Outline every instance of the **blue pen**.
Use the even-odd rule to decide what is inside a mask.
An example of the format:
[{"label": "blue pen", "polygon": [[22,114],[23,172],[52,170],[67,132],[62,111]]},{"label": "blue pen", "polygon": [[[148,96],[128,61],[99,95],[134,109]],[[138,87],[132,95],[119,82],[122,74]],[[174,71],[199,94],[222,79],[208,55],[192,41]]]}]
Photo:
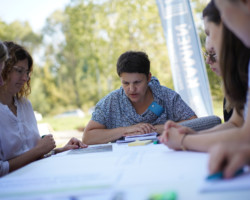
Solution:
[{"label": "blue pen", "polygon": [[[207,177],[206,180],[210,181],[219,180],[223,179],[223,172],[219,172],[212,174]],[[233,177],[235,177],[241,175],[243,172],[244,174],[244,168],[239,168],[241,169],[238,169],[235,173]]]},{"label": "blue pen", "polygon": [[219,172],[212,174],[207,177],[206,180],[210,181],[223,179],[223,173],[222,172]]}]

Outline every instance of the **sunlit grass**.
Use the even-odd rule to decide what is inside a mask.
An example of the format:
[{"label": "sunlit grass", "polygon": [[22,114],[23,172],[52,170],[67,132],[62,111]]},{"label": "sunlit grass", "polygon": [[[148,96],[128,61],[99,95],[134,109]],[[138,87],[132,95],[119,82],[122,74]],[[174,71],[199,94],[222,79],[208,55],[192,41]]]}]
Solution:
[{"label": "sunlit grass", "polygon": [[91,118],[91,115],[87,115],[83,118],[77,117],[66,117],[58,118],[50,117],[42,118],[44,119],[38,122],[39,123],[48,123],[53,129],[53,130],[57,131],[74,130],[80,130],[82,131],[83,129],[87,124]]},{"label": "sunlit grass", "polygon": [[215,115],[221,118],[222,122],[224,121],[223,116],[223,101],[213,101],[213,103],[214,115]]}]

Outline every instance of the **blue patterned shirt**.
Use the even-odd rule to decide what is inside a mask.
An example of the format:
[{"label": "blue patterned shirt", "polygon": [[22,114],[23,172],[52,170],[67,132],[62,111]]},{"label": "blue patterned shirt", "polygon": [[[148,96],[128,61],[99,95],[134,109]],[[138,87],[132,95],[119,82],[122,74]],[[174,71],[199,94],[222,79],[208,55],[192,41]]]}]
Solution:
[{"label": "blue patterned shirt", "polygon": [[140,123],[149,123],[153,125],[157,125],[164,124],[168,120],[179,121],[186,120],[195,115],[194,111],[183,101],[179,94],[172,90],[164,86],[161,86],[157,78],[152,77],[150,82],[148,84],[153,94],[154,101],[163,108],[163,112],[158,116],[148,108],[143,114],[138,114],[128,98],[125,93],[122,87],[112,92],[98,102],[96,106],[95,110],[92,115],[92,120],[97,122],[103,125],[108,129],[131,126]]}]

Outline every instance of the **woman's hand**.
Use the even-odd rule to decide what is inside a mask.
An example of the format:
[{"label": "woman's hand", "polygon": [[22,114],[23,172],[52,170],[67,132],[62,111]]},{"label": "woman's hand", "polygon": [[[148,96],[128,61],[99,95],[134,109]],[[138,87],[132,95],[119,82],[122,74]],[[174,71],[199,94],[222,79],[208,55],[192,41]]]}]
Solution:
[{"label": "woman's hand", "polygon": [[149,133],[156,131],[156,128],[152,125],[148,123],[140,123],[135,125],[127,127],[126,126],[126,131],[124,135],[122,136],[138,135]]},{"label": "woman's hand", "polygon": [[56,147],[56,144],[52,134],[48,134],[50,135],[46,135],[38,141],[38,145],[37,143],[36,148],[38,148],[42,155],[44,155],[48,153]]},{"label": "woman's hand", "polygon": [[56,153],[58,153],[72,149],[85,148],[89,146],[83,143],[79,140],[78,139],[73,137],[73,139],[72,137],[69,141],[64,147],[55,149]]},{"label": "woman's hand", "polygon": [[169,133],[171,128],[173,128],[178,129],[174,131],[178,133],[178,134],[182,134],[184,136],[181,137],[185,136],[183,134],[192,134],[196,133],[193,129],[180,125],[177,123],[170,120],[169,120],[165,123],[164,128],[164,130],[162,134],[159,138],[160,142],[163,143],[168,146],[167,144],[169,139]]},{"label": "woman's hand", "polygon": [[[161,143],[165,144],[167,146],[172,149],[176,150],[180,150],[181,148],[181,142],[183,138],[184,136],[185,138],[185,134],[181,133],[178,128],[172,127],[173,128],[168,128],[168,132],[166,133],[167,135],[167,139],[166,141],[166,137],[163,135],[159,137]],[[165,137],[164,139],[162,138]]]},{"label": "woman's hand", "polygon": [[248,143],[236,142],[232,144],[230,143],[224,143],[218,144],[214,146],[210,149],[209,170],[210,174],[213,174],[217,172],[222,171],[225,178],[229,178],[233,177],[236,171],[242,167],[247,164],[249,165],[250,163],[250,148]]}]

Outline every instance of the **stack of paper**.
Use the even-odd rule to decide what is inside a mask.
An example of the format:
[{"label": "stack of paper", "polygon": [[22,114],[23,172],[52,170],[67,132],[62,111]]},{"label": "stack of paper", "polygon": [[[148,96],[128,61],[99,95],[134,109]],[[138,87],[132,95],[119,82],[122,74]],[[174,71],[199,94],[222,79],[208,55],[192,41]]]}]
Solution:
[{"label": "stack of paper", "polygon": [[125,143],[132,142],[138,140],[153,140],[157,139],[157,134],[156,132],[152,132],[152,133],[143,134],[139,135],[125,136],[123,140],[117,140],[116,143]]}]

